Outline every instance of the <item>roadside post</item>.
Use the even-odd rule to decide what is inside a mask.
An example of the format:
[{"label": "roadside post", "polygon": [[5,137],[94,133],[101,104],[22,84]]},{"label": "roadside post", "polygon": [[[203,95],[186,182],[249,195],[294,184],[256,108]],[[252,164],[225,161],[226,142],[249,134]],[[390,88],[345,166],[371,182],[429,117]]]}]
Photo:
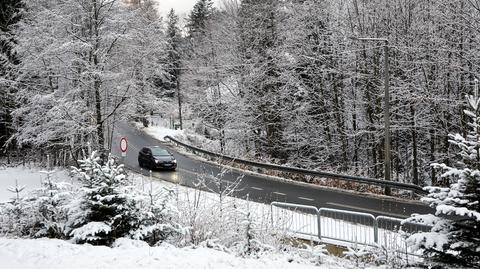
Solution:
[{"label": "roadside post", "polygon": [[128,146],[128,142],[126,138],[124,137],[122,137],[120,141],[120,149],[121,151],[122,163],[125,163],[125,158],[127,155]]}]

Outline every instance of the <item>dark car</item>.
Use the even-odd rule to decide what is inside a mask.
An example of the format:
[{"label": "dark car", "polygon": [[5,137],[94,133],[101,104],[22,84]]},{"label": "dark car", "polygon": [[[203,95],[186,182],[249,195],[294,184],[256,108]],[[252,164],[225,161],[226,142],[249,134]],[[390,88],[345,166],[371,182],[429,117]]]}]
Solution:
[{"label": "dark car", "polygon": [[151,147],[144,147],[139,153],[138,158],[138,162],[140,167],[145,167],[151,169],[162,169],[175,170],[177,166],[177,162],[171,153],[166,150],[162,148],[157,146]]}]

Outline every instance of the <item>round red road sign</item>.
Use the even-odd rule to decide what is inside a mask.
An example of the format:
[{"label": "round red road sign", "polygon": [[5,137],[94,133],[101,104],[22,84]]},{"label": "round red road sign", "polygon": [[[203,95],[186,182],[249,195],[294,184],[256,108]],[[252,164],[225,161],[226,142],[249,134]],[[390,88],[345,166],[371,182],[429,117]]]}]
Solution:
[{"label": "round red road sign", "polygon": [[128,143],[126,138],[124,137],[122,137],[120,143],[120,148],[123,153],[127,152],[128,147]]}]

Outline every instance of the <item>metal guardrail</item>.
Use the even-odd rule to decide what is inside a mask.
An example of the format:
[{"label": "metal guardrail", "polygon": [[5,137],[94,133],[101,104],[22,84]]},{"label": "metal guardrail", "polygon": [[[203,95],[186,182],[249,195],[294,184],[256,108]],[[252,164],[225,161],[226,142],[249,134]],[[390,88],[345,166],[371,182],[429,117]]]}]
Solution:
[{"label": "metal guardrail", "polygon": [[379,216],[375,217],[371,214],[353,211],[340,210],[329,208],[318,208],[304,205],[279,202],[271,202],[271,218],[272,224],[276,227],[281,227],[290,232],[302,236],[306,236],[320,240],[329,239],[339,243],[344,243],[378,247],[395,250],[412,255],[416,253],[411,253],[402,234],[405,233],[412,234],[412,233],[429,231],[431,227],[426,225],[406,222],[402,219],[385,216]]},{"label": "metal guardrail", "polygon": [[331,179],[343,180],[348,181],[378,186],[387,187],[412,191],[422,194],[428,193],[421,187],[416,185],[405,183],[381,180],[377,179],[347,175],[343,175],[325,172],[310,170],[300,168],[283,166],[279,165],[261,163],[243,159],[232,157],[209,151],[181,142],[170,136],[165,136],[165,138],[171,141],[192,151],[196,154],[201,153],[211,157],[219,158],[225,160],[236,163],[260,168],[274,170],[284,172],[321,177]]}]

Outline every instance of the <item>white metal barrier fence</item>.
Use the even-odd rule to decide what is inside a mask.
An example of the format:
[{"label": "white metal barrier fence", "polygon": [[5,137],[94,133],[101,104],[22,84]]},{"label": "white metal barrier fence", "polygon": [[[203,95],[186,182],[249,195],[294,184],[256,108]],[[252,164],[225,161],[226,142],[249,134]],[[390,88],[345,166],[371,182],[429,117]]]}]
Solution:
[{"label": "white metal barrier fence", "polygon": [[379,216],[375,217],[371,214],[359,212],[334,209],[330,208],[318,208],[311,206],[296,204],[277,202],[271,202],[271,218],[272,224],[276,227],[280,227],[302,238],[323,241],[330,241],[340,245],[353,245],[378,246],[389,249],[411,253],[406,243],[404,233],[410,234],[423,231],[429,231],[431,227],[425,225],[414,223],[407,223],[402,219],[385,216]]},{"label": "white metal barrier fence", "polygon": [[355,243],[363,245],[373,245],[377,242],[377,237],[375,222],[375,218],[372,214],[327,208],[320,208],[317,216],[320,224],[318,237],[321,240],[327,239],[340,241],[348,243]]}]

